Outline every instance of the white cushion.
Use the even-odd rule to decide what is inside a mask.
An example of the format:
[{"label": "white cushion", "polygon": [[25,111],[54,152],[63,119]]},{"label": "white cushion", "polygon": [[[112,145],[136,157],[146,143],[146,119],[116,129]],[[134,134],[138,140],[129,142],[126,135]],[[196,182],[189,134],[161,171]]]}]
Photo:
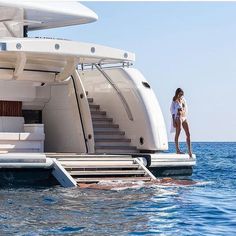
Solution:
[{"label": "white cushion", "polygon": [[33,133],[39,133],[44,134],[44,124],[24,124],[24,132]]},{"label": "white cushion", "polygon": [[35,133],[30,133],[24,132],[26,133],[20,133],[20,140],[29,141],[44,141],[45,137],[45,134]]},{"label": "white cushion", "polygon": [[0,133],[0,140],[13,140],[18,141],[20,137],[20,134],[18,133],[11,133],[3,132],[5,133],[1,132]]},{"label": "white cushion", "polygon": [[4,116],[0,117],[0,132],[23,132],[24,130],[24,118],[22,117],[9,117]]}]

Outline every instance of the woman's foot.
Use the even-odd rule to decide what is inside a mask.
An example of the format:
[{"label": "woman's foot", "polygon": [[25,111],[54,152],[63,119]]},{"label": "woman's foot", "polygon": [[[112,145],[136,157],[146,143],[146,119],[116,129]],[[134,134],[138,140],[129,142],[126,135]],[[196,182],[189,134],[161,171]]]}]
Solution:
[{"label": "woman's foot", "polygon": [[192,158],[192,152],[189,152],[189,157]]},{"label": "woman's foot", "polygon": [[176,153],[179,154],[185,154],[185,153],[180,151],[179,149]]}]

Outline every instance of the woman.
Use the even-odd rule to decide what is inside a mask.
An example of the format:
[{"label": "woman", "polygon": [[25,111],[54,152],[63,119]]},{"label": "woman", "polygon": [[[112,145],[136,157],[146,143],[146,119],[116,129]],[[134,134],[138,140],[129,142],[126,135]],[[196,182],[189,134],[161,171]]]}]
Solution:
[{"label": "woman", "polygon": [[189,126],[187,120],[187,105],[185,100],[183,96],[184,94],[183,90],[180,88],[178,88],[175,93],[171,106],[172,124],[172,131],[175,131],[175,137],[176,153],[179,154],[183,154],[180,150],[178,141],[181,130],[181,128],[182,126],[186,134],[186,141],[187,143],[189,156],[192,157],[191,143],[190,138]]}]

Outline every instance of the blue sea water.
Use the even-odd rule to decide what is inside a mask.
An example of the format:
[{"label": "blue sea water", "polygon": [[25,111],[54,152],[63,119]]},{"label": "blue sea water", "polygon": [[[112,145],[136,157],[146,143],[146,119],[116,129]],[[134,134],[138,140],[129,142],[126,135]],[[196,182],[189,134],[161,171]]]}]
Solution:
[{"label": "blue sea water", "polygon": [[[174,184],[169,186],[163,185],[143,186],[141,183],[139,188],[126,188],[121,190],[71,189],[66,189],[61,187],[39,188],[5,188],[0,190],[0,235],[25,235],[29,236],[44,235],[163,235],[229,235],[236,236],[236,143],[193,143],[193,149],[197,156],[197,165],[190,179],[197,181],[195,185],[183,186]],[[171,142],[169,151],[174,151],[174,146]]]}]

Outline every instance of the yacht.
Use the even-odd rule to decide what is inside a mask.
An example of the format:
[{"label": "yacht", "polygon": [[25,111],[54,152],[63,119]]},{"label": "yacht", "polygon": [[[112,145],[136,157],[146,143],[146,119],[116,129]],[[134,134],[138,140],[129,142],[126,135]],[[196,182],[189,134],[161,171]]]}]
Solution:
[{"label": "yacht", "polygon": [[0,185],[19,184],[27,185],[50,184],[59,184],[64,187],[74,187],[81,183],[94,183],[105,180],[112,181],[118,180],[127,181],[151,181],[164,176],[190,176],[196,163],[196,156],[190,157],[186,154],[169,153],[166,127],[160,106],[151,86],[139,70],[134,66],[135,60],[135,54],[126,50],[122,50],[92,43],[77,42],[63,39],[47,38],[31,38],[27,36],[30,31],[85,24],[96,21],[98,17],[94,12],[76,1],[34,1],[0,0]]}]

